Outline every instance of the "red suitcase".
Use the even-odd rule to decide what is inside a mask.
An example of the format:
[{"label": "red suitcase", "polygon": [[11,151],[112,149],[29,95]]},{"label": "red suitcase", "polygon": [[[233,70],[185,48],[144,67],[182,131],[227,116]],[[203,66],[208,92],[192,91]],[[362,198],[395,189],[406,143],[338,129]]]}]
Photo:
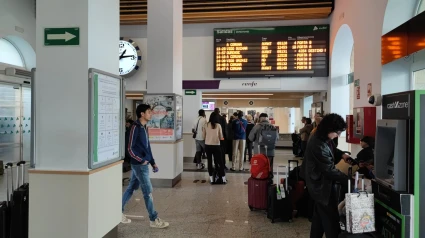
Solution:
[{"label": "red suitcase", "polygon": [[255,179],[250,177],[248,180],[248,205],[251,211],[255,209],[260,210],[267,210],[268,194],[269,179]]}]

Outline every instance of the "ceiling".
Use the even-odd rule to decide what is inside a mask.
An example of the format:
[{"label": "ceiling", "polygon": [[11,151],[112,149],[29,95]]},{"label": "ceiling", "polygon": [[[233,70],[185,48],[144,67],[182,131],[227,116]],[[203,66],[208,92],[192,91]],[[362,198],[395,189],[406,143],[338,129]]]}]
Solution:
[{"label": "ceiling", "polygon": [[[196,0],[183,0],[183,20],[184,24],[197,23],[241,22],[248,21],[264,21],[287,20],[318,19],[323,18],[327,18],[333,9],[333,4],[334,0],[206,0],[202,1]],[[147,24],[147,0],[120,0],[120,17],[121,25],[143,25]]]}]

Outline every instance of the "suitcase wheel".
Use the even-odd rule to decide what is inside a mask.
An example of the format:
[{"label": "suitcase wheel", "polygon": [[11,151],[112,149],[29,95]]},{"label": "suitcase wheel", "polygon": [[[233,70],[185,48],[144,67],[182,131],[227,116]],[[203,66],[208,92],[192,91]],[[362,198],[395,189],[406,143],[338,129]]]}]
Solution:
[{"label": "suitcase wheel", "polygon": [[253,211],[254,210],[252,206],[249,206],[250,211]]}]

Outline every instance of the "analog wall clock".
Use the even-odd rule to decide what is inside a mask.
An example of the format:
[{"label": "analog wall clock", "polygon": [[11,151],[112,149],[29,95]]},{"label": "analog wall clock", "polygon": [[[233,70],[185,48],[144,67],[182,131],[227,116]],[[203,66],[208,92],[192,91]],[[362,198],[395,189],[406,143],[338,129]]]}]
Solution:
[{"label": "analog wall clock", "polygon": [[139,47],[136,42],[130,39],[126,38],[120,38],[119,45],[119,74],[124,77],[129,77],[133,75],[140,69],[142,60],[141,52]]}]

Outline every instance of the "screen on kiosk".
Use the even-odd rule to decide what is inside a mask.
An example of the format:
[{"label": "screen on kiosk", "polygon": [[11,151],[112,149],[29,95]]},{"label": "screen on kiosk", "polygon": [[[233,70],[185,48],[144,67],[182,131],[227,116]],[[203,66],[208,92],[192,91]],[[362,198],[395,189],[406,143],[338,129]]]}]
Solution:
[{"label": "screen on kiosk", "polygon": [[215,102],[202,102],[203,108],[205,110],[211,110],[211,111],[215,109]]}]

